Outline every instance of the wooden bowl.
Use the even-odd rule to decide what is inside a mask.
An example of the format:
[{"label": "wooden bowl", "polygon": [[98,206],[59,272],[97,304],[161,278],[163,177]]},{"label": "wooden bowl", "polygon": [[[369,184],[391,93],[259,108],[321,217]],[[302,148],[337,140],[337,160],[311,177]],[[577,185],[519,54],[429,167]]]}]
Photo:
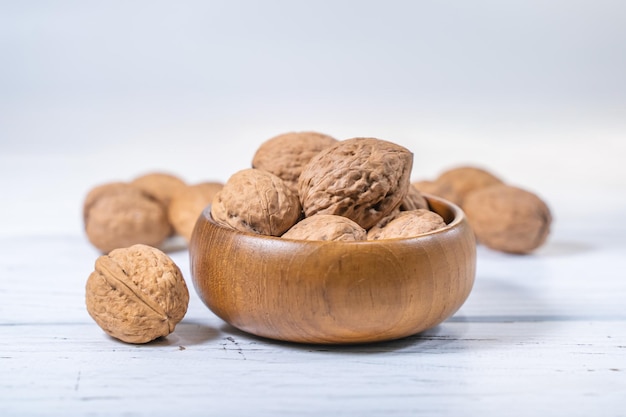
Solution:
[{"label": "wooden bowl", "polygon": [[431,209],[441,215],[448,225],[444,228],[418,237],[359,242],[336,242],[291,240],[242,232],[221,226],[213,222],[208,206],[197,221],[190,243],[190,256],[193,284],[202,301],[218,316],[236,328],[259,336],[292,342],[330,344],[348,344],[389,340],[406,337],[437,325],[455,313],[469,296],[474,281],[476,262],[476,245],[474,235],[461,209],[447,201],[427,195]]}]

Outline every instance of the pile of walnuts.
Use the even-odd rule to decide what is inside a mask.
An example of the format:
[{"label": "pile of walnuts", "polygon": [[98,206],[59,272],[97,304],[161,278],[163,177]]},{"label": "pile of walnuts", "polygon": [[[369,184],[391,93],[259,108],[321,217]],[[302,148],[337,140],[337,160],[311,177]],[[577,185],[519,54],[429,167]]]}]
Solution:
[{"label": "pile of walnuts", "polygon": [[86,303],[87,311],[97,324],[110,336],[128,343],[146,343],[171,333],[186,314],[189,301],[189,292],[181,271],[171,258],[159,249],[168,237],[178,234],[188,241],[199,215],[223,184],[216,182],[206,182],[189,185],[175,175],[159,172],[141,175],[129,182],[111,182],[94,187],[86,196],[83,208],[83,218],[86,234],[90,242],[104,254],[95,261],[95,266],[86,283]]},{"label": "pile of walnuts", "polygon": [[547,204],[538,196],[531,192],[507,183],[485,169],[473,166],[460,166],[443,171],[436,179],[414,182],[413,186],[423,191],[449,200],[458,205],[463,209],[479,243],[498,251],[521,254],[530,253],[545,243],[550,232],[552,216]]},{"label": "pile of walnuts", "polygon": [[435,180],[410,183],[413,155],[409,150],[391,142],[373,138],[356,138],[339,141],[329,136],[314,132],[301,132],[279,135],[263,143],[254,154],[252,167],[235,173],[212,200],[211,215],[216,222],[238,230],[292,239],[353,241],[411,237],[446,227],[444,219],[430,209],[422,192],[441,197],[458,205],[464,210],[479,242],[492,249],[510,253],[529,253],[541,246],[549,235],[552,218],[549,208],[536,194],[507,183],[484,169],[471,166],[456,167],[443,172]]},{"label": "pile of walnuts", "polygon": [[252,167],[235,173],[213,199],[211,213],[216,222],[235,229],[291,239],[326,240],[370,240],[417,236],[444,227],[445,223],[442,217],[430,210],[422,192],[441,197],[460,206],[465,212],[479,243],[498,251],[521,254],[532,252],[546,242],[553,218],[546,203],[534,193],[504,182],[493,174],[479,167],[465,166],[449,169],[433,180],[409,183],[413,158],[411,151],[393,143],[375,138],[356,138],[339,141],[329,136],[314,132],[300,132],[279,135],[263,143],[254,154]]},{"label": "pile of walnuts", "polygon": [[254,154],[251,167],[235,173],[226,183],[208,182],[190,185],[174,175],[163,173],[149,173],[127,182],[112,182],[93,188],[85,199],[83,214],[87,237],[94,246],[103,252],[138,244],[160,247],[169,236],[179,235],[189,242],[196,221],[203,209],[210,204],[212,218],[220,224],[238,230],[292,239],[348,241],[411,237],[445,227],[445,220],[430,209],[421,192],[444,198],[460,206],[465,212],[479,242],[492,249],[512,253],[529,253],[541,246],[549,235],[552,218],[549,208],[536,194],[506,183],[493,174],[481,168],[470,166],[456,167],[443,172],[433,180],[410,183],[413,155],[408,149],[391,142],[373,138],[357,138],[341,140],[316,132],[292,132],[276,136],[262,143]]},{"label": "pile of walnuts", "polygon": [[179,235],[188,241],[199,214],[212,200],[213,196],[221,189],[223,184],[218,182],[206,182],[190,185],[178,177],[169,173],[153,172],[138,177],[129,182],[111,182],[100,185],[90,190],[85,199],[83,209],[83,220],[86,234],[90,242],[103,253],[107,253],[114,249],[127,247],[136,244],[143,244],[155,247],[161,247],[165,240],[174,234]]},{"label": "pile of walnuts", "polygon": [[83,209],[84,228],[89,241],[104,254],[97,259],[86,286],[86,303],[89,314],[107,334],[128,343],[144,343],[169,334],[186,313],[189,300],[188,290],[180,270],[159,248],[169,236],[180,235],[189,243],[197,218],[210,203],[212,218],[220,225],[242,231],[298,240],[357,241],[412,237],[444,228],[447,222],[431,209],[422,192],[442,197],[463,208],[479,242],[493,249],[513,253],[528,253],[542,245],[548,236],[552,218],[547,205],[535,194],[504,182],[484,169],[468,166],[450,169],[431,181],[410,182],[414,154],[402,146],[376,138],[356,138],[339,141],[330,136],[314,132],[299,132],[280,135],[263,142],[254,155],[251,167],[235,173],[226,183],[208,182],[190,185],[174,175],[156,172],[143,175],[128,182],[110,182],[93,188],[86,196]]},{"label": "pile of walnuts", "polygon": [[237,230],[292,239],[345,241],[372,240],[415,236],[445,227],[445,219],[429,209],[426,199],[409,183],[414,155],[407,149],[394,143],[374,138],[356,138],[339,141],[329,136],[313,132],[301,132],[280,135],[263,143],[254,154],[251,168],[244,169],[231,176],[214,198],[211,207],[211,216],[218,223]]}]

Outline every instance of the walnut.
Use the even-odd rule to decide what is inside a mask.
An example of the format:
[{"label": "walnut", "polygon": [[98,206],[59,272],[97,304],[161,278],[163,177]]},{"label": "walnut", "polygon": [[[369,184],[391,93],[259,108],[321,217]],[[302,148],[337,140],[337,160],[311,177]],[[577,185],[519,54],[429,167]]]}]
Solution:
[{"label": "walnut", "polygon": [[430,210],[427,200],[422,195],[416,188],[410,186],[406,196],[402,201],[400,205],[389,214],[377,222],[373,227],[368,230],[368,234],[372,236],[376,234],[390,222],[398,217],[401,213],[401,212],[421,209]]},{"label": "walnut", "polygon": [[293,191],[297,192],[297,187],[298,179],[303,168],[309,161],[314,156],[322,150],[335,144],[337,140],[330,136],[315,132],[291,132],[276,136],[261,144],[254,155],[252,162],[252,167],[273,173],[282,179]]},{"label": "walnut", "polygon": [[205,182],[197,184],[186,186],[178,191],[172,198],[168,208],[168,218],[176,233],[181,236],[189,243],[196,222],[205,207],[209,205],[217,192],[223,188],[223,184],[216,182]]},{"label": "walnut", "polygon": [[186,183],[178,177],[172,174],[160,172],[153,172],[145,174],[134,179],[130,184],[139,188],[150,194],[160,202],[167,208],[171,200],[171,199],[178,190],[186,186]]},{"label": "walnut", "polygon": [[366,240],[366,231],[355,222],[343,216],[318,214],[302,220],[289,229],[282,237],[290,239],[332,241],[351,241]]},{"label": "walnut", "polygon": [[95,269],[90,275],[86,284],[86,306],[90,315],[103,330],[111,336],[128,343],[145,343],[167,335],[174,331],[176,325],[184,318],[189,302],[189,292],[179,268],[169,257],[159,250],[149,246],[137,244],[127,248],[120,248],[98,258],[95,263]]},{"label": "walnut", "polygon": [[445,227],[446,224],[442,217],[436,213],[426,209],[419,209],[408,211],[399,211],[384,219],[368,231],[367,240],[377,240],[394,238],[411,237],[426,233]]},{"label": "walnut", "polygon": [[460,166],[444,171],[435,181],[439,184],[451,187],[458,196],[459,200],[459,205],[463,206],[463,201],[466,195],[471,192],[489,186],[503,183],[500,179],[491,173],[481,168],[470,166]]},{"label": "walnut", "polygon": [[86,235],[91,243],[97,248],[105,253],[114,249],[140,243],[152,246],[160,246],[170,233],[171,227],[168,221],[166,209],[153,196],[130,184],[115,182],[96,187],[87,194],[83,208],[83,217]]},{"label": "walnut", "polygon": [[375,224],[398,206],[408,191],[413,158],[413,154],[404,147],[383,140],[371,138],[355,138],[339,142],[315,155],[304,168],[299,179],[299,196],[306,217],[316,214],[332,214],[345,216],[367,229]]},{"label": "walnut", "polygon": [[277,176],[268,172],[252,168],[239,171],[232,175],[221,190],[214,197],[211,207],[211,214],[215,222],[243,231],[275,236],[280,236],[298,221],[301,216],[301,207],[297,195]]},{"label": "walnut", "polygon": [[87,194],[84,201],[83,206],[83,220],[86,224],[86,217],[94,203],[102,197],[107,195],[111,195],[124,192],[129,189],[136,189],[127,183],[118,181],[119,182],[110,182],[98,185],[92,188]]},{"label": "walnut", "polygon": [[408,211],[420,209],[429,209],[428,202],[418,189],[410,185],[406,195],[402,201],[399,207],[400,211]]},{"label": "walnut", "polygon": [[549,209],[545,202],[533,193],[510,185],[500,184],[478,190],[468,194],[464,201],[464,210],[470,224],[476,235],[478,241],[486,246],[499,251],[514,253],[527,253],[533,251],[545,242],[549,234],[552,217]]},{"label": "walnut", "polygon": [[412,186],[420,191],[420,192],[430,194],[444,199],[457,205],[460,205],[461,201],[460,197],[450,184],[446,183],[440,183],[435,181],[427,180],[420,181],[412,182]]}]

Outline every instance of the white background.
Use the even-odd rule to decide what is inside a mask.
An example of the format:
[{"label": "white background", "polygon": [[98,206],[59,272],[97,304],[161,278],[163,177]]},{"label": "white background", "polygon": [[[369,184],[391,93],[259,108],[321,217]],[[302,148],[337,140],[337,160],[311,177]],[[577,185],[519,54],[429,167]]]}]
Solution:
[{"label": "white background", "polygon": [[[24,190],[10,196],[11,205],[0,208],[1,228],[8,231],[79,229],[80,204],[86,191],[96,183],[133,177],[151,170],[172,171],[191,183],[208,179],[226,180],[235,171],[249,166],[255,148],[267,138],[287,131],[317,130],[342,139],[358,136],[372,136],[400,143],[415,153],[413,179],[431,178],[451,166],[468,163],[486,166],[509,182],[534,190],[548,200],[566,192],[570,197],[600,188],[618,193],[626,190],[626,138],[626,3],[618,0],[558,1],[288,1],[96,1],[0,1],[0,185],[14,189],[16,180]],[[40,222],[32,203],[39,198],[54,221]],[[60,188],[73,196],[64,208],[51,204]],[[18,213],[33,213],[31,223],[18,225],[9,220]],[[31,176],[15,178],[10,173],[29,164]],[[55,170],[65,186],[52,182],[48,170]],[[54,156],[54,167],[40,161]]]}]

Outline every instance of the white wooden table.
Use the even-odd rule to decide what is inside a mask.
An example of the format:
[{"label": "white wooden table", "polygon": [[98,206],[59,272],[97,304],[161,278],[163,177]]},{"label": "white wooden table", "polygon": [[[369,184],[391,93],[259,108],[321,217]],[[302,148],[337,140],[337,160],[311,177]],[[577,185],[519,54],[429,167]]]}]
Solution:
[{"label": "white wooden table", "polygon": [[192,295],[188,314],[169,337],[143,346],[125,344],[106,336],[88,315],[84,306],[84,286],[98,253],[83,236],[80,214],[82,199],[87,189],[103,179],[120,179],[138,165],[118,165],[120,176],[114,177],[107,157],[80,155],[60,157],[0,155],[2,196],[0,239],[0,415],[131,416],[186,415],[242,416],[247,415],[356,415],[502,416],[506,415],[626,416],[626,222],[626,193],[608,193],[606,189],[557,188],[549,180],[542,190],[555,214],[555,222],[549,242],[532,256],[510,256],[479,247],[477,279],[471,296],[457,314],[438,327],[400,341],[359,346],[317,346],[282,343],[250,336],[225,324],[204,307],[192,287],[187,250],[169,252],[187,279]]}]

